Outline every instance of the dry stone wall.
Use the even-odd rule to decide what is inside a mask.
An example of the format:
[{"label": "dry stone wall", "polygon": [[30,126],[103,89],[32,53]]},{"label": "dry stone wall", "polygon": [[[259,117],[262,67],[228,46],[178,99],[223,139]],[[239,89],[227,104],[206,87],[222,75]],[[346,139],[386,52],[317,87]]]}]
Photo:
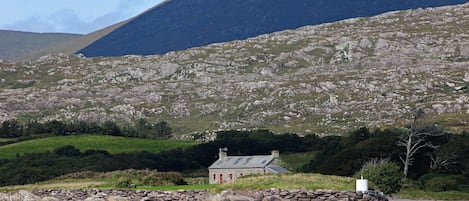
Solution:
[{"label": "dry stone wall", "polygon": [[216,201],[283,201],[291,200],[300,201],[387,201],[387,199],[382,193],[371,191],[365,193],[350,191],[319,190],[315,191],[304,190],[291,190],[271,189],[260,191],[238,191],[226,190],[219,194],[214,195],[205,190],[158,191],[153,191],[139,190],[135,191],[127,190],[96,190],[36,190],[32,192],[22,190],[15,193],[0,193],[0,201],[60,201],[64,200],[73,201],[173,201],[195,201],[199,200]]}]

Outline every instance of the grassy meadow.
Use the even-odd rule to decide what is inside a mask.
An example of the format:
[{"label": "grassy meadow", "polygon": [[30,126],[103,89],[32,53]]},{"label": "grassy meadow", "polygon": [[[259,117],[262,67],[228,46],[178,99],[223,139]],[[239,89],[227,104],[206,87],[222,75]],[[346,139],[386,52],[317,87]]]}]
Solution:
[{"label": "grassy meadow", "polygon": [[13,158],[17,155],[20,155],[28,153],[39,153],[53,150],[53,149],[67,145],[71,145],[83,151],[88,150],[107,150],[110,154],[127,153],[145,151],[156,153],[167,150],[189,147],[196,144],[195,142],[174,141],[151,139],[120,137],[100,135],[78,135],[74,136],[63,136],[42,138],[1,146],[0,147],[0,158]]},{"label": "grassy meadow", "polygon": [[88,189],[97,188],[106,184],[106,182],[102,180],[94,179],[69,179],[65,180],[53,180],[31,184],[22,185],[8,186],[0,187],[0,192],[13,192],[21,190],[25,190],[46,189],[58,189],[65,190],[84,189]]},{"label": "grassy meadow", "polygon": [[234,183],[221,185],[214,188],[215,191],[220,191],[228,189],[239,190],[259,190],[272,188],[287,189],[302,189],[302,188],[311,190],[322,189],[345,190],[355,190],[355,179],[348,177],[335,176],[316,174],[310,174],[302,173],[300,174],[289,174],[267,175],[256,175],[243,177],[239,179]]},{"label": "grassy meadow", "polygon": [[[207,189],[213,192],[220,192],[227,189],[240,190],[260,190],[272,188],[289,189],[299,189],[304,188],[313,190],[318,189],[351,190],[355,189],[355,179],[347,177],[332,176],[317,174],[287,174],[283,175],[254,175],[242,177],[234,183],[219,185],[213,185],[207,184],[209,179],[203,184],[159,186],[138,186],[137,189],[154,190],[196,190]],[[100,174],[101,176],[96,177],[71,179],[67,178],[63,179],[59,178],[52,180],[28,185],[24,185],[0,187],[0,191],[14,191],[22,189],[30,190],[35,189],[85,189],[94,188],[111,189],[116,188],[114,185],[118,171],[115,175],[107,173]]]},{"label": "grassy meadow", "polygon": [[419,190],[401,190],[397,195],[396,193],[395,197],[406,199],[417,200],[469,200],[469,192],[454,191],[434,192]]},{"label": "grassy meadow", "polygon": [[0,142],[8,142],[12,140],[13,139],[5,138],[0,138]]}]

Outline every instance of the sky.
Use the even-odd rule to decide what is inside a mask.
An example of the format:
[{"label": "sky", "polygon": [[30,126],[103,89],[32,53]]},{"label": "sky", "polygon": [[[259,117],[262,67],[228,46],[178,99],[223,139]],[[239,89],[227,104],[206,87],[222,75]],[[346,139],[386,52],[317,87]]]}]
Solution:
[{"label": "sky", "polygon": [[48,32],[73,33],[86,34],[127,19],[131,18],[160,3],[163,0],[0,0],[0,30],[11,30],[43,33]]}]

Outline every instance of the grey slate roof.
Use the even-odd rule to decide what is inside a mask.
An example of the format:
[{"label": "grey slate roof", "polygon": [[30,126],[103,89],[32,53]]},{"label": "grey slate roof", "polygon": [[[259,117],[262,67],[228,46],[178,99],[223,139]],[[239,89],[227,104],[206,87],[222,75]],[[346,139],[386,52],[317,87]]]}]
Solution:
[{"label": "grey slate roof", "polygon": [[269,166],[265,168],[273,172],[274,173],[288,173],[290,172],[286,169],[282,167],[278,166]]},{"label": "grey slate roof", "polygon": [[267,166],[274,158],[270,155],[259,155],[257,156],[228,156],[222,159],[220,159],[213,163],[209,168],[210,169],[226,169],[253,168],[263,168]]}]

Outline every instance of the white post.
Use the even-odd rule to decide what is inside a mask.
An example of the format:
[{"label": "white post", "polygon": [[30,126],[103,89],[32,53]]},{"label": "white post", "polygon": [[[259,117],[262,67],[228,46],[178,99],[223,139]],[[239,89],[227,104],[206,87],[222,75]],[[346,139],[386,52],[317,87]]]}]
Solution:
[{"label": "white post", "polygon": [[361,179],[357,179],[356,182],[356,191],[359,192],[367,192],[368,190],[368,180],[364,179],[363,180],[363,176],[361,176]]}]

